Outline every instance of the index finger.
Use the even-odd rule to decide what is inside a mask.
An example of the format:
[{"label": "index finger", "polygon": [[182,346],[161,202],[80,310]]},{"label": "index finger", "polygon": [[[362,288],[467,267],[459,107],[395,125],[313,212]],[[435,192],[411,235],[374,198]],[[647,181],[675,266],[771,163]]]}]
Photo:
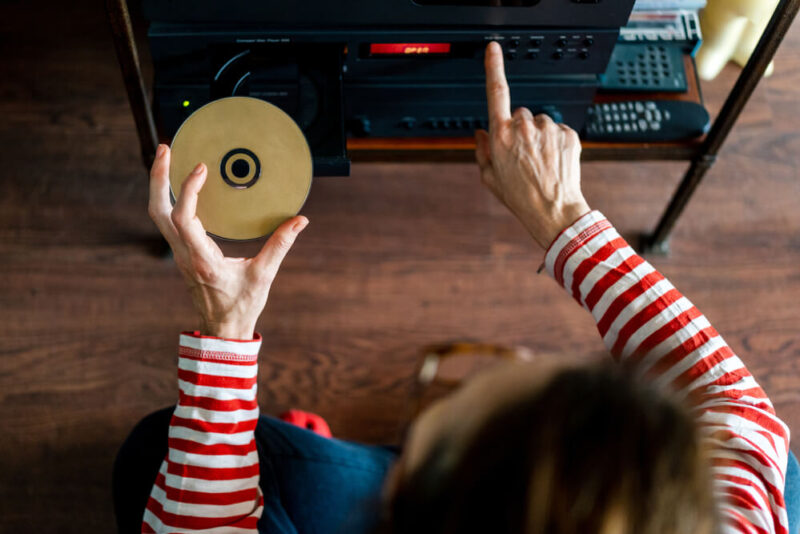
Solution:
[{"label": "index finger", "polygon": [[500,46],[497,42],[492,42],[487,46],[485,55],[486,89],[490,128],[510,119],[511,115],[510,93],[505,74],[502,50]]}]

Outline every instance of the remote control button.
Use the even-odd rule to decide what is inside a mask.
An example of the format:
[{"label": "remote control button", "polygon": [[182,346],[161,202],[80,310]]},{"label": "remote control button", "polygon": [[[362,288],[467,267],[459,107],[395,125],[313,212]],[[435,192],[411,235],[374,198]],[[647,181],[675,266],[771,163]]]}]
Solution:
[{"label": "remote control button", "polygon": [[594,43],[594,39],[591,37],[586,37],[583,42],[583,44],[587,47],[592,46]]},{"label": "remote control button", "polygon": [[614,129],[613,125],[610,125],[610,124],[606,126],[606,131],[610,133],[613,133]]},{"label": "remote control button", "polygon": [[603,104],[600,106],[602,110],[607,112],[610,108],[611,107],[607,104]]},{"label": "remote control button", "polygon": [[612,103],[611,106],[611,110],[614,111],[618,111],[618,104],[616,103]]},{"label": "remote control button", "polygon": [[661,121],[662,119],[662,114],[660,110],[656,109],[653,113],[654,117],[656,121]]},{"label": "remote control button", "polygon": [[645,107],[648,109],[652,110],[657,109],[655,102],[650,101],[645,103]]},{"label": "remote control button", "polygon": [[538,57],[538,52],[534,51],[529,51],[526,56],[527,59],[531,59],[531,60],[539,58]]},{"label": "remote control button", "polygon": [[517,50],[508,50],[505,55],[506,59],[511,60],[517,59],[516,58],[517,54],[516,51]]},{"label": "remote control button", "polygon": [[540,47],[543,43],[543,39],[538,37],[532,37],[530,40],[531,46],[536,47]]},{"label": "remote control button", "polygon": [[644,105],[640,102],[635,102],[635,108],[636,112],[640,113],[644,111]]},{"label": "remote control button", "polygon": [[519,39],[514,38],[510,40],[509,43],[512,48],[516,48],[518,47],[520,43]]},{"label": "remote control button", "polygon": [[560,60],[564,57],[564,53],[562,51],[558,50],[559,51],[554,52],[552,56],[554,60]]},{"label": "remote control button", "polygon": [[651,122],[649,126],[650,126],[651,129],[655,131],[659,131],[661,128],[661,124],[658,122]]},{"label": "remote control button", "polygon": [[667,121],[671,120],[671,115],[669,111],[665,110],[664,113],[664,119]]},{"label": "remote control button", "polygon": [[639,127],[641,130],[642,131],[646,131],[648,128],[648,122],[644,120],[639,120],[638,123]]},{"label": "remote control button", "polygon": [[559,38],[555,43],[557,47],[562,48],[566,47],[567,45],[567,40],[564,38]]},{"label": "remote control button", "polygon": [[654,117],[652,111],[648,109],[649,110],[646,110],[644,114],[644,118],[648,121],[652,121]]},{"label": "remote control button", "polygon": [[623,130],[626,132],[630,132],[631,130],[631,125],[626,123],[626,124],[623,125]]},{"label": "remote control button", "polygon": [[619,113],[614,113],[613,117],[614,121],[618,121],[617,122],[621,120],[620,115]]},{"label": "remote control button", "polygon": [[609,113],[607,113],[604,115],[605,121],[610,122],[612,121],[612,115]]},{"label": "remote control button", "polygon": [[637,132],[639,131],[638,125],[637,123],[633,123],[631,126],[632,131]]},{"label": "remote control button", "polygon": [[618,133],[622,131],[622,128],[620,124],[616,124],[615,127],[615,131]]}]

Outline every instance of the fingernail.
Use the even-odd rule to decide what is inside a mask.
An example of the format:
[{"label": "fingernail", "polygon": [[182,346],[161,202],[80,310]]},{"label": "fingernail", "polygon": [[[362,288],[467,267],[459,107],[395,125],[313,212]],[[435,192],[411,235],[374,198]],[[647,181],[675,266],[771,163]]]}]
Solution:
[{"label": "fingernail", "polygon": [[166,149],[166,145],[162,144],[159,144],[157,148],[156,155],[156,157],[162,157],[165,153]]},{"label": "fingernail", "polygon": [[302,220],[297,222],[293,225],[292,230],[296,233],[298,233],[304,229],[308,224],[308,219],[304,219]]},{"label": "fingernail", "polygon": [[192,174],[194,175],[198,175],[202,172],[204,165],[203,163],[198,163],[196,167],[193,169]]}]

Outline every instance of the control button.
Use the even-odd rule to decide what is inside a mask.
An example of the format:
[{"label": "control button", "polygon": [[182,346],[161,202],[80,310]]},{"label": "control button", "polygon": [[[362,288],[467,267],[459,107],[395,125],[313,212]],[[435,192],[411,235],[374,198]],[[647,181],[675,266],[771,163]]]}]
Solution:
[{"label": "control button", "polygon": [[539,37],[531,37],[530,42],[531,46],[536,47],[540,47],[543,43],[543,39]]},{"label": "control button", "polygon": [[519,47],[520,43],[519,39],[514,38],[509,41],[509,44],[511,48],[515,48]]},{"label": "control button", "polygon": [[354,128],[356,135],[367,135],[371,133],[371,121],[366,117],[357,117],[355,120]]},{"label": "control button", "polygon": [[665,110],[664,113],[664,118],[667,122],[668,121],[671,119],[671,115],[669,111]]},{"label": "control button", "polygon": [[616,103],[611,103],[610,108],[611,106],[611,110],[615,112],[618,111],[619,111],[618,104]]},{"label": "control button", "polygon": [[561,60],[564,56],[564,55],[563,51],[557,50],[559,51],[554,52],[552,56],[554,60]]},{"label": "control button", "polygon": [[638,123],[639,127],[641,130],[642,131],[646,131],[648,128],[648,122],[644,120],[639,120]]},{"label": "control button", "polygon": [[659,131],[661,128],[661,124],[658,122],[651,122],[650,125],[651,129],[655,131]]},{"label": "control button", "polygon": [[645,107],[652,110],[657,109],[655,102],[649,101],[645,103]]},{"label": "control button", "polygon": [[406,129],[410,130],[414,128],[416,121],[413,117],[404,117],[401,121],[401,125]]},{"label": "control button", "polygon": [[429,119],[427,122],[428,127],[430,127],[432,129],[438,129],[439,127],[439,121],[435,119]]},{"label": "control button", "polygon": [[589,47],[593,45],[594,43],[594,39],[591,37],[587,37],[583,40],[583,44],[587,47]]},{"label": "control button", "polygon": [[610,113],[606,113],[605,116],[604,115],[606,121],[608,122],[612,121],[612,117]]},{"label": "control button", "polygon": [[566,47],[567,45],[567,40],[564,38],[559,38],[555,43],[557,47],[562,48]]},{"label": "control button", "polygon": [[639,113],[642,113],[644,110],[644,105],[640,102],[636,101],[634,105],[635,107],[635,111]]},{"label": "control button", "polygon": [[534,51],[530,51],[526,54],[526,58],[531,60],[539,58],[538,57],[538,52]]},{"label": "control button", "polygon": [[653,114],[651,110],[646,110],[644,114],[644,118],[648,121],[652,121],[654,117],[653,118]]},{"label": "control button", "polygon": [[517,59],[516,58],[517,54],[516,50],[508,50],[505,55],[506,59],[511,60]]},{"label": "control button", "polygon": [[585,60],[589,58],[590,56],[589,52],[584,50],[579,53],[579,58]]}]

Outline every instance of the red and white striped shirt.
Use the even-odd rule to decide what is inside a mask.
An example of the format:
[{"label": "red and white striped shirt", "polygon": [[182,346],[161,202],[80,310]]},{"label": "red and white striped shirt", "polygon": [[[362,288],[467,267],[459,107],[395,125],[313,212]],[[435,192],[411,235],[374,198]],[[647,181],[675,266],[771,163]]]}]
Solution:
[{"label": "red and white striped shirt", "polygon": [[545,254],[545,265],[548,271],[593,317],[604,343],[614,358],[632,363],[640,375],[693,399],[702,437],[713,448],[712,467],[715,492],[725,533],[786,533],[788,525],[783,492],[789,445],[789,428],[778,418],[770,401],[741,361],[703,315],[656,270],[633,251],[600,212],[594,210],[562,232]]},{"label": "red and white striped shirt", "polygon": [[[777,416],[769,400],[742,363],[701,313],[649,264],[636,254],[598,211],[586,215],[559,235],[545,255],[546,270],[594,317],[603,340],[615,358],[635,364],[641,375],[699,400],[695,408],[704,439],[714,446],[712,470],[725,533],[787,533],[787,521],[783,493],[789,438],[788,428]],[[235,341],[200,336],[195,333],[181,335],[178,373],[180,397],[169,427],[169,450],[158,475],[144,517],[142,532],[181,532],[254,533],[264,504],[259,487],[259,463],[253,435],[259,413],[256,398],[257,356],[261,340]]]},{"label": "red and white striped shirt", "polygon": [[234,341],[185,333],[180,336],[178,371],[179,399],[170,423],[168,434],[168,452],[157,476],[143,519],[142,532],[201,532],[235,534],[257,532],[257,523],[263,509],[263,499],[259,486],[259,462],[254,436],[259,414],[257,399],[257,361],[261,340],[260,335],[251,341]]}]

